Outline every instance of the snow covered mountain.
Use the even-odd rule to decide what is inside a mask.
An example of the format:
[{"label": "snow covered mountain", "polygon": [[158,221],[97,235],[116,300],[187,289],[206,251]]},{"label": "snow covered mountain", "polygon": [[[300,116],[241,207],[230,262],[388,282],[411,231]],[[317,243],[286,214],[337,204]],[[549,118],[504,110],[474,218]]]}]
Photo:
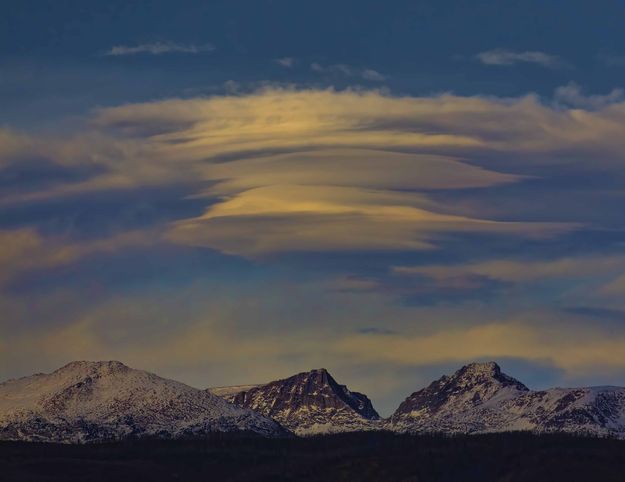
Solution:
[{"label": "snow covered mountain", "polygon": [[410,395],[385,423],[385,428],[400,432],[417,432],[476,433],[526,430],[538,432],[563,432],[599,435],[611,435],[625,438],[625,388],[615,387],[599,387],[570,389],[558,388],[533,392],[520,382],[502,372],[496,362],[468,364],[450,376],[444,376],[427,387]]},{"label": "snow covered mountain", "polygon": [[21,440],[67,442],[87,442],[146,436],[173,438],[201,436],[213,431],[247,431],[270,437],[288,435],[287,429],[299,435],[383,429],[406,433],[433,432],[456,433],[476,433],[509,431],[566,432],[625,438],[625,387],[560,388],[532,391],[517,380],[503,373],[496,363],[473,363],[463,367],[452,375],[443,377],[409,396],[389,419],[381,420],[368,397],[341,385],[323,368],[262,385],[245,385],[201,390],[143,371],[132,369],[119,362],[82,362],[71,363],[49,374],[40,374],[0,383],[0,440]]},{"label": "snow covered mountain", "polygon": [[130,436],[152,436],[170,438],[198,436],[215,431],[248,431],[267,436],[282,436],[287,432],[275,422],[252,411],[231,405],[221,398],[206,391],[193,388],[179,382],[162,378],[150,373],[130,368],[117,361],[95,362],[78,361],[69,364],[49,374],[39,374],[0,383],[0,440],[21,440],[67,442],[88,442],[122,438]]},{"label": "snow covered mountain", "polygon": [[326,369],[318,369],[307,372],[300,373],[286,379],[275,381],[245,390],[234,390],[223,396],[228,400],[240,406],[252,409],[263,415],[270,417],[298,435],[306,435],[375,429],[380,427],[379,416],[366,395],[348,390],[346,386],[338,384]]}]

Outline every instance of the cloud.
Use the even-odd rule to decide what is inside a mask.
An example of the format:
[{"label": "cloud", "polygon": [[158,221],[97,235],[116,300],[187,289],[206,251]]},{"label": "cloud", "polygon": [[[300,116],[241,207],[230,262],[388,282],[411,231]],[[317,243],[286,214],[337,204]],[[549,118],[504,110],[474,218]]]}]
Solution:
[{"label": "cloud", "polygon": [[519,52],[503,49],[495,49],[478,53],[476,57],[480,62],[486,65],[497,66],[508,66],[520,63],[528,63],[540,65],[549,68],[558,68],[565,64],[559,57],[538,51],[527,51]]},{"label": "cloud", "polygon": [[587,306],[573,306],[564,309],[565,312],[590,318],[596,320],[608,320],[620,323],[625,322],[625,309],[617,309],[601,307]]},{"label": "cloud", "polygon": [[[176,378],[199,387],[237,383],[264,382],[316,366],[327,366],[337,377],[347,379],[352,389],[360,388],[375,399],[387,398],[389,411],[408,393],[429,380],[429,375],[416,382],[416,373],[433,366],[442,373],[470,361],[488,358],[503,361],[512,357],[540,365],[552,363],[572,378],[595,369],[613,380],[619,380],[613,373],[624,366],[616,346],[625,341],[623,330],[602,328],[599,322],[584,327],[568,317],[563,321],[548,313],[527,313],[524,308],[515,311],[514,320],[480,303],[455,306],[418,307],[396,304],[391,295],[370,289],[336,291],[327,278],[315,279],[310,270],[296,270],[296,279],[246,271],[224,276],[207,263],[204,279],[171,286],[162,273],[155,273],[157,286],[135,285],[131,290],[117,291],[103,298],[87,288],[67,290],[55,283],[54,302],[50,302],[47,295],[38,293],[34,304],[30,293],[18,298],[8,307],[0,291],[0,310],[4,315],[0,328],[0,376],[12,376],[56,368],[73,359],[119,359],[133,366]],[[354,380],[341,374],[356,371]],[[251,367],[250,357],[260,361]]]},{"label": "cloud", "polygon": [[[100,129],[140,140],[144,149],[159,149],[155,156],[175,155],[190,159],[275,149],[296,150],[323,147],[361,147],[366,148],[424,150],[460,156],[471,156],[486,152],[516,154],[551,154],[554,165],[563,162],[555,154],[599,157],[608,154],[624,157],[625,143],[621,134],[625,129],[625,103],[611,104],[596,112],[580,110],[556,109],[543,104],[533,95],[509,99],[457,96],[446,94],[429,97],[391,97],[376,91],[355,92],[351,91],[267,89],[244,96],[227,96],[204,99],[172,100],[102,109],[96,112],[91,124]],[[500,161],[503,168],[513,160]],[[537,161],[526,158],[527,165]],[[540,163],[550,162],[540,157]]]},{"label": "cloud", "polygon": [[[73,358],[115,358],[204,386],[214,383],[265,381],[324,363],[339,370],[359,370],[374,395],[393,377],[373,377],[361,368],[368,365],[409,374],[419,367],[512,356],[538,364],[551,360],[571,374],[594,367],[624,369],[619,350],[625,339],[617,327],[603,328],[599,319],[586,327],[576,324],[585,313],[540,312],[541,304],[553,311],[555,293],[574,284],[584,296],[564,304],[620,310],[625,264],[619,255],[602,254],[602,232],[584,238],[577,230],[604,228],[592,215],[593,226],[580,226],[577,207],[587,197],[618,206],[625,179],[625,102],[616,98],[575,105],[529,95],[511,98],[441,94],[429,96],[391,96],[375,90],[344,91],[271,87],[244,94],[231,82],[232,94],[122,105],[94,110],[72,135],[0,131],[0,177],[33,176],[33,159],[64,172],[90,172],[88,177],[57,175],[52,182],[0,195],[4,226],[0,233],[0,358],[0,371],[13,377],[19,365],[25,373],[58,366]],[[8,227],[28,223],[27,212],[47,213],[87,199],[91,203],[146,189],[193,201],[193,209],[176,210],[159,218],[154,230],[126,231],[100,239],[53,234],[36,226]],[[101,272],[73,274],[70,288],[45,271],[129,251],[167,242],[171,260],[158,259],[145,276],[150,282],[127,284],[128,266],[102,291],[81,286],[84,279],[100,281]],[[454,299],[449,288],[473,290],[486,280],[547,288],[542,298]],[[401,303],[415,280],[436,285],[443,302]],[[164,277],[159,263],[171,262],[181,272],[180,252],[191,255],[196,272]],[[35,277],[52,281],[36,292],[14,293]],[[564,194],[563,209],[554,211],[542,196]],[[565,252],[573,246],[596,254],[576,257]],[[96,224],[123,202],[98,212]],[[608,226],[610,243],[618,236],[618,226]],[[536,260],[536,251],[545,256],[557,251],[559,258]],[[164,213],[172,207],[159,202],[150,207]],[[215,265],[224,262],[232,265],[220,272]],[[509,210],[510,198],[523,206]],[[212,250],[255,260],[235,259]],[[263,361],[250,368],[250,356]],[[59,226],[53,211],[49,225]],[[152,263],[152,251],[141,256]],[[601,305],[596,290],[610,306]]]},{"label": "cloud", "polygon": [[432,249],[435,233],[471,232],[520,234],[531,237],[541,237],[555,235],[570,228],[565,225],[542,223],[506,223],[442,214],[419,206],[419,199],[412,195],[371,191],[348,187],[285,185],[275,185],[247,190],[226,201],[214,205],[203,216],[178,222],[167,238],[181,244],[212,247],[226,253],[253,257],[273,253],[301,251],[364,251],[371,250],[404,251]]},{"label": "cloud", "polygon": [[56,185],[37,192],[6,196],[1,203],[30,202],[94,191],[204,182],[204,187],[188,194],[207,199],[203,215],[181,220],[168,227],[169,242],[208,247],[249,257],[295,251],[362,250],[419,250],[436,248],[440,238],[458,233],[477,233],[538,239],[565,233],[580,226],[570,222],[535,223],[529,212],[522,223],[493,203],[477,202],[464,205],[435,195],[435,191],[459,191],[524,183],[531,178],[514,172],[530,170],[567,175],[599,168],[618,181],[625,158],[625,102],[609,103],[592,110],[549,105],[531,95],[510,99],[456,96],[444,94],[428,97],[393,97],[376,91],[267,89],[248,94],[160,101],[95,110],[84,131],[69,139],[37,139],[37,149],[48,150],[48,158],[65,166],[100,165],[102,173],[83,181]]},{"label": "cloud", "polygon": [[290,68],[294,66],[296,61],[293,57],[283,57],[281,58],[275,59],[274,62],[281,66],[286,68]]},{"label": "cloud", "polygon": [[0,127],[0,168],[4,167],[17,159],[26,157],[34,153],[33,145],[34,141],[26,135],[18,133],[8,129]]},{"label": "cloud", "polygon": [[[302,319],[288,329],[270,329],[267,324],[253,324],[259,314],[283,317],[289,313],[289,302],[270,310],[260,301],[265,291],[252,296],[241,291],[231,300],[209,291],[204,294],[204,305],[196,307],[181,320],[180,313],[181,299],[188,303],[186,294],[167,300],[145,299],[134,294],[119,297],[104,304],[93,304],[74,320],[54,326],[28,326],[3,334],[2,340],[7,344],[0,353],[0,361],[26,365],[30,371],[39,371],[43,365],[52,369],[74,359],[119,359],[134,366],[167,375],[177,370],[183,372],[185,381],[200,387],[237,382],[262,382],[322,364],[334,372],[360,366],[384,367],[395,372],[440,364],[457,367],[469,361],[488,359],[500,360],[514,358],[541,365],[549,364],[559,368],[572,378],[597,370],[609,373],[624,369],[625,363],[619,348],[625,341],[625,333],[555,322],[549,318],[541,325],[523,319],[493,320],[462,326],[439,325],[423,327],[413,321],[418,313],[414,309],[402,315],[413,320],[398,331],[388,319],[380,329],[376,323],[379,308],[367,293],[353,300],[362,310],[362,318],[341,314],[337,304],[325,305],[316,298],[317,311],[303,312]],[[375,386],[385,378],[371,375],[366,387],[370,395],[380,396],[387,390]],[[341,323],[328,323],[328,315],[340,316]],[[397,317],[399,313],[386,306],[383,313]],[[396,404],[405,393],[399,392],[392,403]],[[358,310],[347,310],[350,315],[360,314]],[[260,360],[250,367],[249,358]]]},{"label": "cloud", "polygon": [[457,265],[397,266],[392,269],[393,273],[400,275],[421,275],[442,283],[450,282],[455,284],[460,279],[482,277],[505,282],[521,283],[547,279],[565,279],[590,278],[598,275],[607,276],[625,269],[625,256],[617,255],[596,255],[544,260],[527,260],[497,259]]},{"label": "cloud", "polygon": [[379,82],[383,82],[383,81],[387,80],[387,77],[376,71],[372,69],[366,69],[361,72],[362,77],[367,80]]},{"label": "cloud", "polygon": [[157,238],[151,233],[140,231],[125,232],[108,238],[83,241],[73,241],[61,236],[52,236],[44,237],[31,227],[6,230],[0,230],[0,285],[24,273],[66,265],[88,256],[96,254],[110,253],[131,247],[146,246],[155,242]]},{"label": "cloud", "polygon": [[108,56],[122,56],[142,54],[158,55],[174,53],[178,53],[195,54],[214,51],[215,47],[211,44],[196,45],[192,44],[183,44],[172,42],[156,42],[152,43],[140,44],[132,46],[119,45],[113,47],[104,54]]},{"label": "cloud", "polygon": [[450,157],[428,154],[406,153],[375,149],[343,148],[324,148],[264,156],[258,156],[214,165],[210,168],[215,178],[224,179],[219,187],[228,190],[239,190],[262,187],[274,184],[288,185],[315,186],[330,185],[399,190],[415,189],[456,189],[485,187],[523,181],[524,177],[492,171],[466,163]]},{"label": "cloud", "polygon": [[582,94],[581,86],[571,81],[568,85],[558,87],[555,91],[554,97],[557,102],[564,105],[590,110],[596,110],[614,104],[625,101],[625,94],[622,88],[616,88],[605,95],[592,95],[586,96]]},{"label": "cloud", "polygon": [[519,321],[482,324],[466,328],[443,330],[430,334],[411,336],[404,334],[373,337],[366,334],[357,334],[337,340],[334,348],[347,356],[351,356],[362,362],[375,360],[381,362],[414,365],[455,361],[459,364],[467,360],[512,358],[517,358],[539,362],[549,361],[571,374],[586,372],[603,367],[607,369],[625,369],[625,360],[620,353],[625,339],[625,335],[612,336],[595,332],[591,329],[563,330],[563,327],[538,327]]},{"label": "cloud", "polygon": [[625,294],[625,274],[621,274],[601,287],[600,286],[599,293],[607,296],[614,296],[620,298]]},{"label": "cloud", "polygon": [[315,62],[310,65],[312,71],[322,74],[340,75],[348,77],[359,77],[365,80],[376,82],[382,82],[388,79],[386,76],[373,69],[359,69],[343,64],[334,64],[325,66],[319,63]]},{"label": "cloud", "polygon": [[345,64],[336,64],[325,66],[317,62],[313,62],[310,66],[311,70],[318,73],[339,73],[346,76],[353,76],[354,72],[353,68]]}]

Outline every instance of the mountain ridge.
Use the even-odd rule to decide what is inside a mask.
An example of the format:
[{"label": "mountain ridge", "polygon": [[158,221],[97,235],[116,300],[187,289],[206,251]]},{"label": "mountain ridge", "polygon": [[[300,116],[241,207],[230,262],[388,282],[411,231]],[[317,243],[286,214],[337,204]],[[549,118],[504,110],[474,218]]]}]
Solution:
[{"label": "mountain ridge", "polygon": [[625,438],[625,387],[603,386],[531,390],[520,381],[504,373],[496,362],[469,363],[450,375],[445,375],[409,395],[389,418],[382,419],[367,396],[338,383],[326,368],[315,369],[263,384],[219,387],[201,390],[148,372],[131,368],[118,361],[74,361],[50,373],[42,373],[0,382],[0,439],[66,442],[89,442],[136,437],[182,438],[203,436],[214,431],[242,431],[270,437],[287,436],[290,432],[302,436],[330,433],[377,430],[405,433],[486,433],[510,431],[559,432]]}]

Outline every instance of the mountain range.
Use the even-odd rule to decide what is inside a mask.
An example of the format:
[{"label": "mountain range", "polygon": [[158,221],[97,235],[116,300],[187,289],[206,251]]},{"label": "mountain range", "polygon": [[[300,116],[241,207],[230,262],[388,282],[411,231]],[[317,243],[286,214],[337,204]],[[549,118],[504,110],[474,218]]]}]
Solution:
[{"label": "mountain range", "polygon": [[562,432],[625,438],[625,387],[561,388],[533,391],[517,380],[503,373],[497,363],[472,363],[408,396],[388,419],[381,418],[366,395],[353,391],[340,384],[324,369],[317,369],[265,384],[199,389],[115,362],[81,362],[71,363],[49,374],[39,374],[0,383],[0,439],[78,443],[121,439],[131,437],[183,438],[204,436],[211,432],[244,432],[269,437],[377,430],[405,433],[480,433],[513,431]]}]

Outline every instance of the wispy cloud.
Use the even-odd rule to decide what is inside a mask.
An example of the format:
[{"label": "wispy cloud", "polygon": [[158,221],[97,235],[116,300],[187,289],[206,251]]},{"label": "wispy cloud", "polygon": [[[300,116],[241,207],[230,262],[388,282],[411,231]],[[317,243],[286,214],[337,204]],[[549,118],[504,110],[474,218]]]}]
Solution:
[{"label": "wispy cloud", "polygon": [[495,49],[478,53],[476,57],[480,62],[486,65],[499,66],[509,66],[521,63],[527,63],[540,65],[549,68],[557,68],[566,65],[559,57],[539,51],[528,51],[518,52],[505,49]]},{"label": "wispy cloud", "polygon": [[598,276],[611,277],[625,269],[625,256],[617,255],[592,255],[594,256],[572,257],[544,260],[530,260],[496,259],[468,264],[454,265],[397,266],[392,269],[393,273],[399,275],[414,275],[423,276],[439,282],[441,286],[456,285],[458,280],[474,277],[481,277],[502,282],[517,283],[525,283],[548,279],[591,279]]},{"label": "wispy cloud", "polygon": [[286,68],[290,68],[294,66],[296,62],[295,58],[291,57],[284,57],[276,59],[275,58],[274,62],[281,66]]},{"label": "wispy cloud", "polygon": [[359,77],[365,80],[377,82],[382,82],[388,79],[386,76],[375,70],[371,69],[360,69],[344,64],[323,65],[314,61],[310,66],[312,71],[322,74],[342,75],[348,77]]},{"label": "wispy cloud", "polygon": [[142,54],[157,55],[176,53],[198,54],[198,53],[215,51],[215,47],[211,44],[196,45],[192,44],[183,44],[172,42],[155,42],[130,46],[122,45],[114,46],[104,54],[110,56],[121,56]]},{"label": "wispy cloud", "polygon": [[361,72],[361,75],[364,79],[372,81],[376,81],[381,82],[386,80],[386,76],[383,75],[377,71],[370,69],[366,69]]},{"label": "wispy cloud", "polygon": [[139,231],[124,232],[107,238],[78,242],[59,236],[44,237],[32,228],[21,228],[10,230],[0,230],[0,285],[14,277],[27,272],[67,265],[90,255],[110,253],[132,247],[145,246],[154,242],[156,238],[155,233],[150,233]]},{"label": "wispy cloud", "polygon": [[558,87],[555,91],[554,96],[556,102],[569,106],[579,108],[593,110],[602,108],[611,104],[622,102],[625,98],[624,89],[616,88],[604,95],[583,95],[581,87],[577,84],[572,82],[566,85]]}]

